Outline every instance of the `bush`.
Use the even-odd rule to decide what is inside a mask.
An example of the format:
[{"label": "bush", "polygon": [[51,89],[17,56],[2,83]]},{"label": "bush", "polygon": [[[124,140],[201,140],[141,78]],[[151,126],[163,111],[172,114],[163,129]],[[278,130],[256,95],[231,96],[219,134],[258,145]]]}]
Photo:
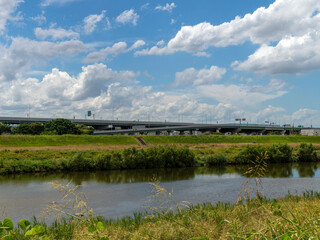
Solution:
[{"label": "bush", "polygon": [[87,126],[83,124],[76,124],[77,129],[78,127],[79,134],[86,135],[92,135],[94,131],[94,128],[91,126]]},{"label": "bush", "polygon": [[11,133],[11,129],[10,125],[9,125],[2,123],[0,125],[0,135],[4,133]]},{"label": "bush", "polygon": [[299,162],[305,162],[316,161],[317,159],[317,155],[314,146],[310,143],[311,144],[301,143],[299,147],[298,148],[297,157]]},{"label": "bush", "polygon": [[105,154],[103,155],[99,155],[95,160],[95,168],[98,170],[108,170],[113,169],[113,167],[111,159],[112,156],[109,154]]},{"label": "bush", "polygon": [[68,134],[79,134],[81,133],[79,129],[76,124],[67,119],[55,119],[45,123],[45,131],[50,132],[55,132],[59,135]]},{"label": "bush", "polygon": [[261,158],[263,154],[267,151],[267,148],[263,146],[259,145],[255,146],[256,145],[248,145],[244,148],[243,148],[235,158],[235,162],[239,164],[248,164],[256,160],[257,156]]},{"label": "bush", "polygon": [[287,162],[291,162],[293,160],[292,155],[292,147],[291,147],[287,144],[275,144],[267,148],[267,152],[268,158],[271,163]]},{"label": "bush", "polygon": [[38,123],[36,122],[34,123],[23,123],[21,124],[17,127],[12,130],[13,135],[14,134],[31,135],[40,135],[44,130],[44,125],[42,123]]},{"label": "bush", "polygon": [[83,154],[82,153],[78,153],[74,155],[69,164],[69,168],[74,171],[84,171],[94,169],[94,162],[89,159],[85,158]]},{"label": "bush", "polygon": [[206,156],[204,160],[207,165],[210,166],[221,165],[225,165],[227,163],[227,159],[226,155],[222,153],[217,153],[219,154],[215,154]]}]

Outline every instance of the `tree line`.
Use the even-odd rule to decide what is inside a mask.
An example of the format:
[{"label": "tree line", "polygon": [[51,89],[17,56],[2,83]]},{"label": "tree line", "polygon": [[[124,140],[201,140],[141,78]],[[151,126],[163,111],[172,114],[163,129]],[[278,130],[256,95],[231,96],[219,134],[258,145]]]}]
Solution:
[{"label": "tree line", "polygon": [[55,135],[74,134],[78,135],[83,134],[92,134],[94,129],[90,126],[88,126],[81,124],[77,124],[67,119],[55,119],[45,123],[45,124],[37,122],[31,123],[23,123],[16,127],[13,127],[8,124],[2,123],[0,125],[0,135],[5,133],[9,134],[26,135],[41,135],[39,134],[48,135]]}]

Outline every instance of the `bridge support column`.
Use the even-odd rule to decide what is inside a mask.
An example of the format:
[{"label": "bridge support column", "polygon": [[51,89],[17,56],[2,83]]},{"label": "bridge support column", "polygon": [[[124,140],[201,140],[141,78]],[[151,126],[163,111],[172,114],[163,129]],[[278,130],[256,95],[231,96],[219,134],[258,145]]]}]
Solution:
[{"label": "bridge support column", "polygon": [[237,134],[241,132],[241,128],[239,128],[235,130],[234,129],[233,134]]}]

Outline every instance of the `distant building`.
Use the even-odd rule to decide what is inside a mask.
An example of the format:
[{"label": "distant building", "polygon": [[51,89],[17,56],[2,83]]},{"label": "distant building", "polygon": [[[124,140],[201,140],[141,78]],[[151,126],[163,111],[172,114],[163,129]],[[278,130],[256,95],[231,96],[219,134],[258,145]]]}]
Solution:
[{"label": "distant building", "polygon": [[320,129],[302,129],[301,131],[301,135],[308,136],[320,136]]}]

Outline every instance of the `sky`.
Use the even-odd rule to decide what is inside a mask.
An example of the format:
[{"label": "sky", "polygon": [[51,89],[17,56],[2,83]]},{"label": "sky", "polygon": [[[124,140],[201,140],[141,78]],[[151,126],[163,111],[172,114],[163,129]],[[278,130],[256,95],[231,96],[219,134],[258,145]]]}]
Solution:
[{"label": "sky", "polygon": [[247,123],[260,123],[289,124],[320,127],[320,50],[320,0],[227,0],[203,0],[199,1],[185,0],[166,1],[126,0],[0,0],[0,116],[84,118],[88,110],[93,112],[96,119],[171,121],[206,123],[234,123],[236,118],[246,118]]}]

